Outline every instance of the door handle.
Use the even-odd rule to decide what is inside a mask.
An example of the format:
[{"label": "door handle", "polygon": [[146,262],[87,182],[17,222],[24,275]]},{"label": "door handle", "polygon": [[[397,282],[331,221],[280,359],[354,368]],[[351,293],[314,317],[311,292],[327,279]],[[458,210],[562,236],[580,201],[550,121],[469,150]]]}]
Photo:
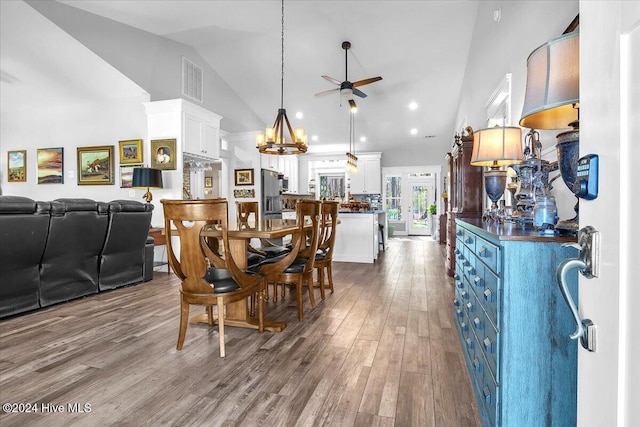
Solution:
[{"label": "door handle", "polygon": [[562,246],[570,246],[579,249],[579,254],[577,258],[568,258],[561,262],[556,271],[556,280],[560,288],[562,294],[573,316],[577,326],[575,331],[569,338],[574,340],[579,338],[582,346],[589,351],[596,351],[596,341],[595,337],[596,327],[594,323],[589,319],[582,319],[579,313],[576,305],[566,283],[566,275],[571,269],[576,268],[584,276],[588,278],[597,277],[598,267],[599,232],[589,225],[579,230],[578,243],[565,244]]}]

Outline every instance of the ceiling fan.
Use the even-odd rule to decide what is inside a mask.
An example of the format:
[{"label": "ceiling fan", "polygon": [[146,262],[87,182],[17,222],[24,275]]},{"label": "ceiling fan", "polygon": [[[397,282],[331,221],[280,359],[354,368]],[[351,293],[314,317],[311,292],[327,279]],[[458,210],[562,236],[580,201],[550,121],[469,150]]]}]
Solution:
[{"label": "ceiling fan", "polygon": [[352,108],[355,108],[355,103],[353,100],[353,94],[364,99],[367,95],[357,88],[383,79],[380,76],[369,78],[353,82],[348,81],[348,60],[347,51],[351,48],[351,43],[348,41],[343,41],[342,46],[345,52],[345,80],[342,82],[330,76],[324,75],[322,77],[332,83],[339,85],[339,87],[318,93],[314,96],[322,96],[330,94],[337,91],[343,96],[349,99],[349,103]]}]

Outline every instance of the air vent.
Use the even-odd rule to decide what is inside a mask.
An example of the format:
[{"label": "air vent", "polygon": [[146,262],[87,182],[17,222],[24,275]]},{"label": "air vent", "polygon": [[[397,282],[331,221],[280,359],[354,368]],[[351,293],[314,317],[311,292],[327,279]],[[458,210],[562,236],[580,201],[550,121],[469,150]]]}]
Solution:
[{"label": "air vent", "polygon": [[203,69],[183,56],[182,61],[182,94],[187,97],[196,101],[203,102]]}]

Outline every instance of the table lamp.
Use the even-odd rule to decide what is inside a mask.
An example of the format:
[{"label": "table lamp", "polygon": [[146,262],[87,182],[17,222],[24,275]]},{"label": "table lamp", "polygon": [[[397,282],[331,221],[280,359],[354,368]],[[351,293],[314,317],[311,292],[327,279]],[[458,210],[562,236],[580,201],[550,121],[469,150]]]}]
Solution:
[{"label": "table lamp", "polygon": [[[563,180],[572,193],[575,180],[579,153],[579,31],[574,31],[553,39],[534,50],[527,60],[527,80],[525,98],[520,126],[536,129],[552,129],[573,128],[571,130],[558,134],[556,147],[559,167]],[[576,215],[572,220],[560,221],[554,228],[577,234],[578,226],[578,201],[574,208]]]},{"label": "table lamp", "polygon": [[474,142],[470,164],[474,166],[485,166],[490,167],[490,170],[484,172],[484,176],[485,188],[487,195],[492,202],[490,213],[490,219],[498,219],[497,210],[497,202],[502,196],[505,190],[507,178],[507,171],[499,169],[502,166],[508,166],[519,163],[524,159],[521,138],[521,128],[517,127],[497,127],[482,129],[474,132]]},{"label": "table lamp", "polygon": [[162,189],[163,187],[162,170],[158,169],[142,167],[144,168],[134,168],[133,172],[132,185],[133,188],[137,188],[146,189],[147,191],[143,196],[147,203],[152,202],[152,194],[149,189]]}]

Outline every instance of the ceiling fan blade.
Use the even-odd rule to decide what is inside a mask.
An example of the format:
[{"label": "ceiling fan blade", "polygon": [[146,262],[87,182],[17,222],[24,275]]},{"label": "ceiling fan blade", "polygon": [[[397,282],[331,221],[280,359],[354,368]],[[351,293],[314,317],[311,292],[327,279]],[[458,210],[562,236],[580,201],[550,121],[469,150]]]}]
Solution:
[{"label": "ceiling fan blade", "polygon": [[368,97],[367,96],[367,95],[359,89],[353,88],[353,94],[358,96],[362,98]]},{"label": "ceiling fan blade", "polygon": [[323,75],[322,77],[327,80],[335,84],[340,85],[341,83],[340,81],[334,78],[329,76]]},{"label": "ceiling fan blade", "polygon": [[316,97],[321,96],[327,95],[335,92],[340,90],[340,88],[336,88],[332,89],[318,93],[315,94]]},{"label": "ceiling fan blade", "polygon": [[368,84],[381,80],[382,80],[382,77],[378,76],[379,77],[376,77],[360,80],[353,83],[353,86],[356,87],[362,86]]}]

